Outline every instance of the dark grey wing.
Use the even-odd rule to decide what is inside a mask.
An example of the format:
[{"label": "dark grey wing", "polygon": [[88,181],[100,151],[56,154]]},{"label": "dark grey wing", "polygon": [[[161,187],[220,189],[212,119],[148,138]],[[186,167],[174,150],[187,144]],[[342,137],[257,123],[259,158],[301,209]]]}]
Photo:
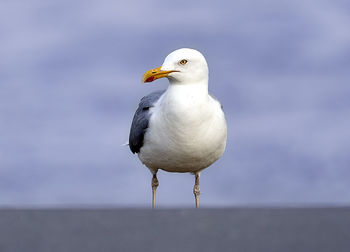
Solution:
[{"label": "dark grey wing", "polygon": [[133,118],[133,119],[130,131],[129,140],[129,144],[130,150],[134,153],[138,153],[143,145],[144,135],[147,130],[149,122],[150,115],[149,112],[149,108],[154,106],[155,103],[161,96],[165,91],[166,90],[160,90],[162,91],[157,91],[150,94],[142,98],[137,109]]}]

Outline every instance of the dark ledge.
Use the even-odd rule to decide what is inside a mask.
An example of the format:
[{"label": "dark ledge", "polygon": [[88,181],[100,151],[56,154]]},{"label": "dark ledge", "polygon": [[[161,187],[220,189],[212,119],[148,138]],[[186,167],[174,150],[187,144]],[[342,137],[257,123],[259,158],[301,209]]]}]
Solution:
[{"label": "dark ledge", "polygon": [[293,252],[350,251],[350,208],[342,207],[339,208],[241,208],[219,209],[163,209],[154,211],[147,209],[61,209],[39,210],[22,210],[6,209],[0,210],[0,252],[12,251],[21,252],[61,252],[72,251],[76,252],[129,251],[155,252],[188,251],[220,251]]}]

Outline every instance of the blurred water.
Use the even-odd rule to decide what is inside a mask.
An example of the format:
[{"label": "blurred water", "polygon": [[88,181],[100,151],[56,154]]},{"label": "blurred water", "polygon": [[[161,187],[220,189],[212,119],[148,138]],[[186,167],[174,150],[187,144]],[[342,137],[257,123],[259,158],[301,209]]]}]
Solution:
[{"label": "blurred water", "polygon": [[[210,70],[210,91],[223,102],[229,128],[228,146],[224,156],[215,164],[203,172],[201,179],[202,205],[207,206],[257,204],[350,204],[349,164],[350,134],[350,31],[350,4],[345,1],[234,1],[213,2],[209,1],[165,3],[161,1],[129,1],[122,4],[110,0],[94,1],[49,1],[28,0],[24,3],[15,0],[0,2],[0,205],[111,204],[120,206],[149,205],[151,196],[151,174],[123,144],[127,141],[132,116],[140,98],[151,91],[167,88],[167,80],[162,80],[146,85],[141,85],[141,76],[148,69],[159,66],[168,53],[178,48],[187,47],[198,49],[206,56]],[[192,190],[194,179],[191,175],[159,172],[158,203],[163,206],[193,206]]]}]

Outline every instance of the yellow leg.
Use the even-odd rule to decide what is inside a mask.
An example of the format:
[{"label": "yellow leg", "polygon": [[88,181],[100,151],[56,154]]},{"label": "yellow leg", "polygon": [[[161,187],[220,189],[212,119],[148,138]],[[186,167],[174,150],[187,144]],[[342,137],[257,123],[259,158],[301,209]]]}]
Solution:
[{"label": "yellow leg", "polygon": [[200,188],[200,173],[198,172],[196,173],[195,174],[195,184],[193,190],[193,192],[195,196],[195,200],[196,208],[200,207],[199,206],[199,202]]},{"label": "yellow leg", "polygon": [[156,190],[159,184],[156,174],[156,173],[153,174],[152,183],[152,206],[153,210],[155,208],[156,196]]}]

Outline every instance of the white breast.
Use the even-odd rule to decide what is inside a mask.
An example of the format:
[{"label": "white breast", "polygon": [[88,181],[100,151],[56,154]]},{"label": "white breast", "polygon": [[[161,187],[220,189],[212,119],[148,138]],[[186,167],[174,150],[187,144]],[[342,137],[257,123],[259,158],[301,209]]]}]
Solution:
[{"label": "white breast", "polygon": [[219,103],[208,95],[207,91],[202,86],[196,85],[171,85],[150,111],[151,115],[148,129],[144,138],[144,144],[139,153],[139,158],[146,166],[152,170],[160,169],[172,172],[193,172],[201,170],[207,167],[217,160],[223,154],[226,144],[226,138],[227,134],[225,118]]}]

